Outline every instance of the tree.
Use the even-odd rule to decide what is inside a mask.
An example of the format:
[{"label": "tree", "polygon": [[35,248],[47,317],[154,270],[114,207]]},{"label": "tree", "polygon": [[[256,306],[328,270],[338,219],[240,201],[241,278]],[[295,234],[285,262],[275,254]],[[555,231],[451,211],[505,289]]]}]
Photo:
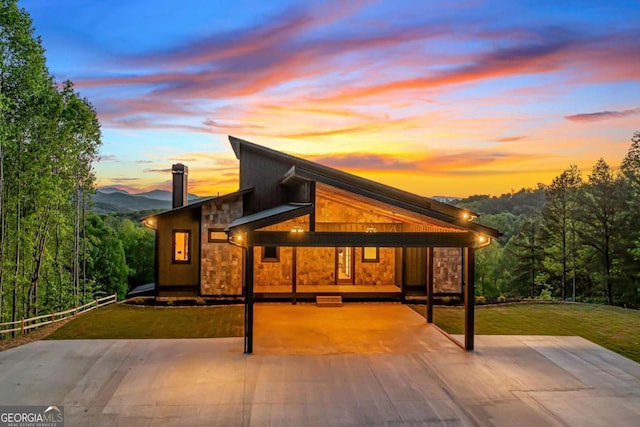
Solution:
[{"label": "tree", "polygon": [[640,273],[637,262],[640,260],[640,230],[637,226],[637,213],[640,209],[640,132],[635,132],[631,139],[631,146],[624,158],[620,168],[623,179],[626,203],[626,230],[624,234],[628,240],[627,257],[624,264],[623,271],[628,278],[626,293],[624,300],[632,305],[636,307],[640,307]]},{"label": "tree", "polygon": [[[571,165],[569,169],[565,170],[562,174],[553,179],[552,183],[546,188],[544,205],[542,211],[543,224],[541,238],[545,245],[545,253],[547,260],[547,266],[552,261],[559,264],[561,283],[560,287],[562,300],[566,300],[566,288],[568,265],[570,256],[576,252],[570,249],[575,240],[573,235],[575,231],[575,220],[577,208],[577,193],[582,183],[581,174],[576,165]],[[575,270],[573,275],[575,279]]]},{"label": "tree", "polygon": [[543,252],[540,237],[540,220],[538,216],[528,218],[523,222],[519,233],[511,238],[505,246],[505,252],[512,260],[511,262],[507,261],[510,265],[511,286],[512,290],[517,296],[529,294],[532,299],[536,296],[537,279],[542,267]]},{"label": "tree", "polygon": [[90,286],[93,291],[99,294],[109,294],[117,293],[119,298],[125,298],[127,291],[127,278],[129,271],[126,262],[123,246],[114,229],[106,225],[102,218],[97,215],[89,215],[87,223],[88,252],[87,269],[87,275]]},{"label": "tree", "polygon": [[127,264],[129,269],[128,280],[129,288],[131,289],[137,286],[153,282],[155,278],[154,274],[155,270],[155,232],[134,222],[127,218],[111,218],[105,222],[115,228],[119,238],[122,242]]},{"label": "tree", "polygon": [[[77,249],[83,237],[81,216],[79,212],[84,212],[94,181],[92,163],[96,158],[101,141],[98,121],[95,112],[89,103],[75,92],[71,82],[65,82],[60,90],[47,70],[44,52],[39,38],[34,37],[32,24],[27,12],[18,8],[16,0],[0,0],[0,260],[0,320],[34,315],[42,311],[48,312],[53,305],[65,307],[77,302],[80,251],[68,246],[71,241]],[[70,299],[68,271],[73,271],[74,298]],[[7,295],[12,305],[6,310]],[[75,216],[75,223],[70,223]]]},{"label": "tree", "polygon": [[580,214],[577,219],[579,226],[577,232],[583,243],[595,249],[599,255],[603,274],[602,279],[602,285],[605,292],[608,304],[613,304],[612,271],[619,255],[620,246],[625,219],[625,211],[626,205],[622,191],[622,184],[619,178],[614,173],[608,164],[602,158],[597,161],[589,177],[588,182],[579,194]]}]

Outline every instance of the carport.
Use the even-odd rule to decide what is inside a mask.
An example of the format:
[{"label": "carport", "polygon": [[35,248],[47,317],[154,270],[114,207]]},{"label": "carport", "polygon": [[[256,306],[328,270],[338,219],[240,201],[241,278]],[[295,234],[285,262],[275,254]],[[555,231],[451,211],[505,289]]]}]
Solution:
[{"label": "carport", "polygon": [[240,218],[230,223],[226,231],[229,237],[229,243],[244,249],[245,324],[244,332],[244,352],[248,354],[253,353],[254,343],[254,247],[267,246],[310,247],[332,247],[347,246],[372,247],[427,248],[427,314],[426,319],[427,323],[433,323],[433,247],[463,248],[463,271],[462,292],[464,303],[464,342],[460,345],[466,350],[474,350],[474,277],[475,249],[486,245],[488,239],[480,240],[474,232],[316,232],[312,230],[308,232],[265,231],[259,229],[306,214],[309,207],[305,205],[295,209],[277,208]]}]

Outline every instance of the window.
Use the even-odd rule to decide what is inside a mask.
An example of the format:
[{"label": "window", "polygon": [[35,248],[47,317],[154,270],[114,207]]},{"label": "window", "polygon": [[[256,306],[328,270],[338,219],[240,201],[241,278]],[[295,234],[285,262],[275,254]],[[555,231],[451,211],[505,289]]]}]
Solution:
[{"label": "window", "polygon": [[336,284],[354,284],[354,247],[338,247],[336,250]]},{"label": "window", "polygon": [[190,263],[190,230],[173,230],[173,255],[172,259],[173,263]]},{"label": "window", "polygon": [[262,262],[279,262],[279,247],[275,246],[264,246],[262,249]]},{"label": "window", "polygon": [[379,262],[379,248],[377,247],[363,247],[362,256],[362,262]]},{"label": "window", "polygon": [[208,242],[213,243],[227,243],[227,235],[222,228],[209,228],[208,231]]}]

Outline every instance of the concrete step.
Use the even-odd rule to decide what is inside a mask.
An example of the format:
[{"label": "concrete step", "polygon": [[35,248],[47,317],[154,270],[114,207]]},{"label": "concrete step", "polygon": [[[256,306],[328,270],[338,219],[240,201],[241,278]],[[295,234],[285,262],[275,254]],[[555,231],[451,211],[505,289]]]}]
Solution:
[{"label": "concrete step", "polygon": [[316,296],[316,305],[319,307],[341,307],[343,306],[342,297],[343,296]]}]

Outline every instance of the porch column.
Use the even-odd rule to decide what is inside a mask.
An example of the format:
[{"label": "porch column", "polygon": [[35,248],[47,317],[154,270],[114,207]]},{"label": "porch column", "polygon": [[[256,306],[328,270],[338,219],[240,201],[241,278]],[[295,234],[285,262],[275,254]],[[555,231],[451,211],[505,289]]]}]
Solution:
[{"label": "porch column", "polygon": [[294,306],[297,302],[297,247],[293,246],[292,249],[292,270],[291,274],[292,280],[292,303]]},{"label": "porch column", "polygon": [[433,291],[434,287],[433,278],[433,270],[434,248],[430,247],[427,250],[427,298],[426,317],[427,323],[433,323]]},{"label": "porch column", "polygon": [[465,279],[464,294],[465,320],[464,327],[465,339],[464,350],[474,350],[474,326],[475,292],[475,274],[474,270],[475,258],[475,249],[472,247],[466,247],[464,250],[464,281]]},{"label": "porch column", "polygon": [[244,348],[244,354],[251,354],[253,351],[253,334],[254,312],[254,246],[249,246],[246,250],[244,270],[245,294],[245,318],[244,333],[245,337]]}]

